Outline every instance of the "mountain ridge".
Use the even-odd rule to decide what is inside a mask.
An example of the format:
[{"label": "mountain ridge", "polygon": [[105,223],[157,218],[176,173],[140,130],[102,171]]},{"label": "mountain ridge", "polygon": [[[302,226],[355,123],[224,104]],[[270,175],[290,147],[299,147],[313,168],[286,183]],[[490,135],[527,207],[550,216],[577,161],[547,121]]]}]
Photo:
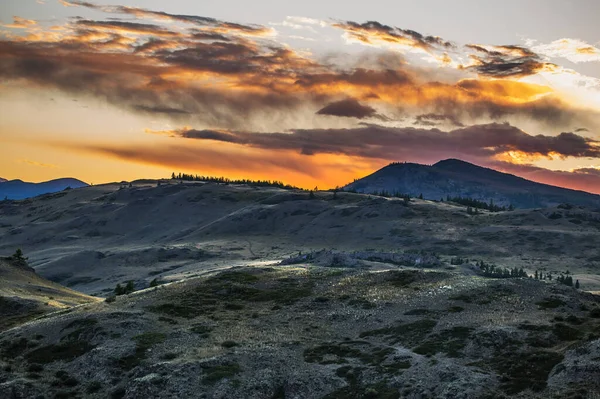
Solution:
[{"label": "mountain ridge", "polygon": [[79,188],[88,186],[88,184],[80,180],[69,177],[67,178],[60,178],[38,183],[26,182],[20,179],[16,179],[5,181],[0,181],[0,199],[19,200],[33,197],[44,194],[48,194],[58,192],[70,188]]},{"label": "mountain ridge", "polygon": [[600,195],[536,182],[511,174],[480,166],[458,159],[450,158],[431,165],[425,165],[413,163],[392,163],[371,174],[346,185],[343,189],[365,193],[377,193],[382,191],[406,194],[416,197],[422,194],[425,199],[438,200],[450,197],[466,197],[486,202],[493,200],[495,204],[507,206],[512,205],[518,208],[532,208],[554,206],[564,203],[586,206],[600,206]]}]

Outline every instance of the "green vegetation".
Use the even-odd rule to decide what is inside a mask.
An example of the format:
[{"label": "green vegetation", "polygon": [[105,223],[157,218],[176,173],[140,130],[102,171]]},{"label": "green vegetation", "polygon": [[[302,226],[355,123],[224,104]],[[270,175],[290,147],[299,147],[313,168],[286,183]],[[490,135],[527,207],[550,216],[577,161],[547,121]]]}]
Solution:
[{"label": "green vegetation", "polygon": [[91,394],[99,392],[101,390],[102,386],[101,382],[97,381],[93,381],[89,383],[86,389],[86,393]]},{"label": "green vegetation", "polygon": [[323,399],[400,399],[400,394],[398,389],[388,386],[383,382],[367,385],[351,385],[337,390],[323,397]]},{"label": "green vegetation", "polygon": [[26,266],[28,258],[23,255],[23,251],[19,248],[18,248],[13,255],[9,258],[17,264],[21,266]]},{"label": "green vegetation", "polygon": [[203,366],[204,371],[205,375],[201,381],[206,384],[212,385],[221,380],[226,378],[230,378],[241,372],[241,367],[236,363],[227,363],[222,365],[210,366]]},{"label": "green vegetation", "polygon": [[25,359],[31,363],[46,364],[61,360],[69,362],[85,354],[96,347],[87,342],[77,340],[75,341],[69,341],[54,345],[45,346],[34,350],[24,355]]},{"label": "green vegetation", "polygon": [[484,276],[488,277],[499,278],[517,278],[528,277],[527,273],[525,272],[523,268],[518,269],[516,267],[512,269],[502,268],[498,267],[494,265],[487,264],[483,261],[479,261],[478,265]]},{"label": "green vegetation", "polygon": [[448,202],[452,202],[470,207],[475,209],[474,213],[479,209],[483,209],[492,212],[497,212],[509,210],[514,210],[512,203],[508,208],[504,206],[500,207],[500,206],[494,204],[493,199],[488,203],[471,198],[458,196],[454,197],[447,196],[446,201]]},{"label": "green vegetation", "polygon": [[135,291],[134,285],[133,281],[128,281],[125,286],[126,287],[123,287],[119,284],[118,283],[114,291],[115,295],[127,295]]},{"label": "green vegetation", "polygon": [[560,307],[565,305],[565,302],[557,298],[551,298],[553,297],[549,298],[544,298],[543,300],[536,303],[541,309],[552,309]]},{"label": "green vegetation", "polygon": [[241,184],[256,187],[273,187],[290,190],[292,189],[301,190],[300,188],[278,181],[262,180],[240,179],[231,179],[224,177],[219,177],[203,176],[180,173],[176,174],[173,172],[170,178],[174,180],[195,181],[199,181],[223,184]]},{"label": "green vegetation", "polygon": [[422,355],[431,356],[441,352],[450,357],[462,357],[461,350],[465,347],[467,340],[470,336],[473,330],[472,328],[458,326],[433,334],[415,348],[414,347],[414,352]]},{"label": "green vegetation", "polygon": [[432,332],[437,323],[436,321],[428,319],[424,319],[409,323],[399,324],[395,326],[362,332],[360,335],[361,338],[372,336],[383,336],[393,343],[403,343],[410,346],[416,345],[418,343],[422,340],[424,336]]},{"label": "green vegetation", "polygon": [[131,370],[140,364],[146,357],[147,350],[163,342],[166,337],[164,333],[148,332],[133,337],[133,339],[136,343],[136,346],[134,354],[122,357],[117,361],[120,368],[124,370]]},{"label": "green vegetation", "polygon": [[555,352],[545,351],[517,352],[509,351],[497,353],[492,360],[492,368],[501,376],[501,380],[500,388],[508,394],[513,395],[528,389],[538,392],[543,390],[546,386],[548,375],[553,368],[563,360],[563,355]]}]

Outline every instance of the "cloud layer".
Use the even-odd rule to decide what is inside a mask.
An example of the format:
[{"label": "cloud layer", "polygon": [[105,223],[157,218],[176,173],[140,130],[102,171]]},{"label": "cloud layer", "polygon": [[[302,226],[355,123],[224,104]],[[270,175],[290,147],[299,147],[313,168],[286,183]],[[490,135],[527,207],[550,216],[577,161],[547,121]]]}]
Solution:
[{"label": "cloud layer", "polygon": [[[292,48],[279,39],[273,27],[117,5],[101,5],[85,1],[59,0],[64,6],[74,10],[83,8],[106,14],[106,19],[72,17],[61,25],[49,27],[40,22],[16,16],[0,37],[0,79],[20,87],[58,90],[70,95],[93,98],[128,111],[158,119],[173,126],[197,126],[151,132],[180,139],[164,149],[130,149],[126,143],[94,145],[83,149],[134,161],[194,166],[195,156],[213,160],[225,170],[244,169],[235,162],[226,163],[215,145],[226,147],[248,163],[245,169],[257,172],[267,166],[299,175],[322,176],[319,167],[306,168],[301,161],[326,165],[322,158],[359,160],[371,165],[400,160],[434,162],[443,158],[458,157],[490,165],[518,165],[520,174],[560,176],[530,165],[540,159],[600,159],[599,143],[595,138],[600,127],[600,109],[545,83],[547,75],[583,78],[553,62],[559,57],[575,62],[599,61],[599,49],[576,39],[563,39],[547,44],[528,42],[524,45],[459,44],[444,38],[374,21],[323,21],[293,16],[274,26],[313,32],[326,27],[356,47],[365,46],[366,52],[318,54]],[[596,181],[595,169],[583,168],[565,174],[581,181]],[[166,150],[186,153],[179,162]],[[280,161],[281,154],[293,157],[294,162]]]}]

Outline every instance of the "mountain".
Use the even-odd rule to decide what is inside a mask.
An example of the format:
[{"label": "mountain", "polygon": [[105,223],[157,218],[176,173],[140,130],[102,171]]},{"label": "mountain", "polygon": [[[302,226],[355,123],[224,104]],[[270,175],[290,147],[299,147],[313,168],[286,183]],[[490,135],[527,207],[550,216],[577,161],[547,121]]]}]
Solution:
[{"label": "mountain", "polygon": [[584,192],[538,183],[510,174],[504,173],[456,159],[447,159],[430,166],[412,163],[397,163],[388,165],[372,174],[345,186],[345,190],[356,191],[362,193],[375,193],[383,191],[394,193],[408,194],[414,197],[422,194],[425,199],[436,200],[448,197],[466,197],[486,202],[493,200],[495,204],[503,206],[512,205],[517,208],[526,208],[549,207],[564,203],[583,206],[600,206],[600,196]]},{"label": "mountain", "polygon": [[6,182],[8,180],[1,178],[0,179],[0,183]]},{"label": "mountain", "polygon": [[36,183],[24,182],[20,180],[0,181],[0,199],[5,199],[3,198],[18,200],[33,197],[44,194],[59,192],[67,188],[79,188],[87,186],[89,184],[73,178],[62,178],[40,183]]}]

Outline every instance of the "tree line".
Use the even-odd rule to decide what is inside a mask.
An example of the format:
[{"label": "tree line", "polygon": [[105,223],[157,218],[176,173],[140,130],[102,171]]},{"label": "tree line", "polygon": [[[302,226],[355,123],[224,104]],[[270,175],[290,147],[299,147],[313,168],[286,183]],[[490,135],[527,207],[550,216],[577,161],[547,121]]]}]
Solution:
[{"label": "tree line", "polygon": [[193,181],[202,181],[223,184],[241,184],[259,187],[275,187],[283,189],[293,189],[302,190],[301,188],[281,182],[281,181],[241,179],[232,179],[224,177],[205,176],[182,173],[177,174],[173,172],[170,178],[174,180]]},{"label": "tree line", "polygon": [[445,200],[449,202],[453,202],[470,207],[476,209],[483,209],[487,210],[491,212],[510,211],[514,211],[514,207],[511,203],[508,207],[503,206],[499,206],[494,203],[493,199],[490,199],[489,203],[484,201],[477,200],[472,198],[459,196],[453,197],[448,195]]}]

